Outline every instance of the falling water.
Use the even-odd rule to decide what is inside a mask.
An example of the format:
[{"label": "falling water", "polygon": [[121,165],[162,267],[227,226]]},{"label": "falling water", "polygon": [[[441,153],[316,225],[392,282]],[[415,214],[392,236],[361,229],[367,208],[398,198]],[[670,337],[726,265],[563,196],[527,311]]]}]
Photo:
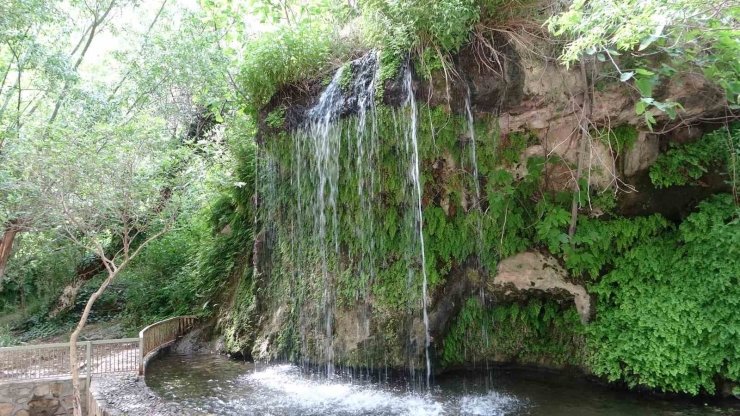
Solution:
[{"label": "falling water", "polygon": [[[357,293],[358,298],[361,294],[367,302],[370,287],[366,284],[366,280],[371,283],[374,278],[376,250],[374,236],[375,227],[373,211],[375,196],[375,170],[372,164],[376,156],[377,134],[377,114],[374,100],[377,81],[379,76],[378,53],[374,51],[368,54],[360,60],[357,80],[353,85],[352,95],[357,101],[357,117],[355,134],[356,138],[356,166],[358,178],[357,187],[362,221],[358,224],[356,236],[361,245],[361,263],[358,271],[362,279],[362,293]],[[368,336],[370,331],[370,320],[366,313],[368,308],[364,308],[364,326],[361,330]],[[369,114],[370,130],[367,129]]]},{"label": "falling water", "polygon": [[[269,198],[274,200],[274,215],[290,217],[274,219],[290,226],[290,230],[283,230],[283,241],[290,245],[281,246],[282,254],[290,257],[288,267],[292,267],[290,291],[296,298],[293,304],[300,322],[311,321],[317,325],[298,324],[301,359],[304,365],[310,366],[306,359],[318,353],[323,360],[327,376],[332,377],[339,368],[335,368],[334,345],[334,317],[337,301],[353,294],[355,302],[365,302],[357,327],[357,337],[364,341],[370,339],[371,288],[380,266],[377,256],[376,238],[384,238],[376,229],[378,204],[382,203],[381,193],[384,185],[377,180],[378,172],[380,127],[375,101],[379,66],[377,53],[371,52],[362,58],[338,70],[319,98],[315,106],[306,112],[304,122],[290,139],[290,169],[285,171],[276,170],[275,184],[283,180],[289,184],[287,194],[281,194],[271,191]],[[418,111],[412,87],[411,70],[406,66],[402,75],[405,99],[399,112],[392,112],[396,137],[404,137],[408,157],[399,160],[398,167],[408,174],[406,193],[410,206],[417,207],[409,211],[409,248],[405,251],[409,265],[409,288],[416,272],[420,254],[422,285],[421,292],[425,337],[426,385],[430,383],[431,372],[426,260],[424,238],[418,134]],[[310,299],[312,275],[317,278],[319,301],[318,307],[304,309],[313,316],[305,316],[299,305]],[[348,273],[358,279],[351,293],[343,289],[338,276]],[[340,217],[354,213],[358,216],[351,221],[349,229],[340,228]],[[285,205],[285,198],[292,203],[285,212],[277,207]],[[340,230],[347,247],[340,250]],[[369,369],[380,363],[366,362],[365,367]],[[344,121],[339,119],[348,114],[356,115]],[[281,153],[278,147],[270,151]],[[357,205],[346,206],[354,201]]]},{"label": "falling water", "polygon": [[[323,351],[328,377],[334,375],[333,325],[334,296],[333,277],[340,272],[339,221],[338,197],[341,175],[358,175],[357,191],[363,220],[356,226],[354,235],[360,243],[360,272],[371,277],[374,270],[375,247],[373,235],[374,225],[372,213],[374,204],[375,172],[371,164],[375,157],[377,138],[377,127],[374,97],[378,69],[377,52],[371,52],[350,67],[340,67],[320,97],[318,103],[306,113],[306,121],[294,136],[292,157],[293,169],[291,178],[298,207],[295,211],[297,230],[301,236],[304,231],[304,221],[312,219],[314,226],[310,238],[314,245],[297,242],[300,247],[291,246],[291,252],[302,252],[300,258],[293,257],[301,274],[311,274],[310,256],[306,253],[317,252],[321,263],[321,273],[323,280],[322,308],[323,342],[318,348]],[[356,172],[342,171],[345,160],[340,160],[341,149],[352,150],[348,142],[342,143],[343,138],[354,136]],[[341,115],[348,110],[356,110],[354,130],[339,121]],[[355,66],[358,74],[352,74],[353,81],[349,86],[341,84],[346,71],[351,71]],[[303,195],[303,188],[306,184],[313,189],[312,194]],[[355,295],[366,297],[370,287],[364,287],[362,292]],[[365,331],[369,332],[369,317],[366,316]],[[308,209],[304,210],[302,204],[307,204]]]},{"label": "falling water", "polygon": [[410,108],[410,124],[405,133],[407,145],[411,144],[412,149],[410,170],[409,175],[414,185],[416,196],[416,222],[418,225],[418,236],[421,249],[422,271],[423,280],[422,285],[422,299],[423,319],[425,330],[425,350],[426,372],[426,386],[430,387],[431,366],[429,354],[430,343],[429,324],[427,309],[428,298],[427,297],[427,284],[426,261],[423,228],[423,218],[421,198],[422,197],[421,184],[419,169],[419,156],[417,134],[417,111],[412,82],[411,72],[407,67],[404,73],[404,88],[406,95],[404,106]]},{"label": "falling water", "polygon": [[[469,87],[466,83],[466,90],[465,105],[468,123],[470,146],[470,156],[473,167],[473,177],[475,193],[475,202],[471,208],[477,209],[479,213],[477,220],[477,230],[478,236],[477,240],[478,258],[481,262],[483,237],[482,232],[482,220],[481,195],[476,150],[476,142],[474,124],[474,120],[471,107],[470,96],[471,96]],[[483,292],[481,289],[481,296],[483,296]]]},{"label": "falling water", "polygon": [[339,80],[342,78],[343,68],[339,68],[330,84],[321,96],[317,105],[308,112],[308,121],[298,136],[299,141],[305,140],[311,143],[316,187],[313,204],[314,232],[322,263],[322,275],[324,283],[323,297],[323,307],[325,335],[323,348],[326,362],[327,376],[331,377],[334,373],[333,362],[334,357],[332,329],[333,315],[333,306],[332,275],[329,270],[328,259],[328,248],[329,244],[327,233],[328,211],[331,210],[331,220],[334,250],[338,257],[339,249],[337,200],[339,175],[339,150],[342,132],[340,124],[336,123],[343,101]]}]

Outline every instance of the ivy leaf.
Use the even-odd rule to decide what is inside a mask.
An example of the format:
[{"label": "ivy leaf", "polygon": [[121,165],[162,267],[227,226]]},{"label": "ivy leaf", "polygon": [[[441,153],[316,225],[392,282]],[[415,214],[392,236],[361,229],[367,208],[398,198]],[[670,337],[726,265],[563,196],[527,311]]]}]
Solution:
[{"label": "ivy leaf", "polygon": [[656,121],[653,116],[652,113],[646,111],[644,114],[645,114],[645,117],[646,123],[651,132],[652,130],[653,132],[652,126],[656,124]]},{"label": "ivy leaf", "polygon": [[674,107],[669,107],[665,109],[666,114],[667,113],[671,120],[675,119],[677,114],[677,113]]}]

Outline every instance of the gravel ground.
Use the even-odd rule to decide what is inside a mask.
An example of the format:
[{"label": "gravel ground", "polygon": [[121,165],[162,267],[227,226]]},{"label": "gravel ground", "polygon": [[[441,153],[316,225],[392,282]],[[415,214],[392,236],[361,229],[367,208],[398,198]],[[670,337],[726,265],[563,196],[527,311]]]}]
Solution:
[{"label": "gravel ground", "polygon": [[99,405],[104,408],[112,415],[145,416],[203,415],[192,410],[183,407],[175,403],[165,401],[145,385],[144,379],[135,375],[107,375],[94,377],[92,388],[93,393]]}]

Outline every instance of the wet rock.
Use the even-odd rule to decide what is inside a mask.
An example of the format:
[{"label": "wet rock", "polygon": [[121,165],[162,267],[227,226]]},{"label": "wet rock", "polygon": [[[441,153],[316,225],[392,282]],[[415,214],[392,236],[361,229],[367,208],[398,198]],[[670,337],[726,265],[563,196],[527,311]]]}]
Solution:
[{"label": "wet rock", "polygon": [[660,141],[657,135],[644,132],[640,132],[636,141],[631,148],[625,149],[624,156],[624,163],[623,172],[625,176],[629,177],[646,170],[656,161],[660,152]]},{"label": "wet rock", "polygon": [[499,263],[493,280],[488,282],[488,291],[501,296],[517,296],[521,294],[527,296],[534,292],[543,292],[553,298],[566,297],[572,299],[583,323],[588,321],[591,311],[591,303],[589,295],[584,287],[568,281],[568,273],[558,262],[554,257],[537,252],[524,252],[505,259]]}]

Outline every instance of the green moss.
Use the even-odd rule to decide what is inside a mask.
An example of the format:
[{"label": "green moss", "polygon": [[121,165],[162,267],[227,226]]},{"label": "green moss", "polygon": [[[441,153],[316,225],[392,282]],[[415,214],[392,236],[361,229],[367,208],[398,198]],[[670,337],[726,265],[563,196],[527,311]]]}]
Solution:
[{"label": "green moss", "polygon": [[379,58],[378,81],[376,87],[376,100],[382,102],[385,89],[385,82],[391,80],[397,75],[402,63],[402,56],[394,53],[386,48],[380,51]]},{"label": "green moss", "polygon": [[621,155],[623,151],[631,149],[638,138],[639,133],[633,126],[625,125],[610,129],[600,131],[595,134],[599,139],[617,155]]}]

